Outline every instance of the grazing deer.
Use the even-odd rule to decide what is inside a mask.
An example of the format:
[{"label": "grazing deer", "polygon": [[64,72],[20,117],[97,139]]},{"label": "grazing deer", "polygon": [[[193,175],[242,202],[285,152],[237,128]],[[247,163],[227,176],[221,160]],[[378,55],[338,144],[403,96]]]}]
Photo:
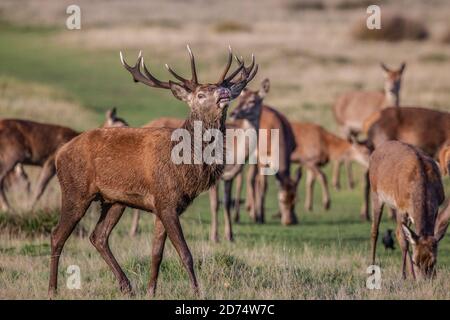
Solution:
[{"label": "grazing deer", "polygon": [[[37,186],[34,193],[32,203],[32,209],[34,207],[44,192],[50,180],[55,174],[54,158],[57,150],[64,144],[79,134],[79,133],[69,128],[57,125],[45,124],[27,120],[9,119],[0,120],[0,146],[4,151],[0,159],[0,203],[2,210],[9,210],[9,205],[3,188],[5,177],[10,180],[10,184],[15,183],[19,180],[26,181],[28,190],[30,184],[26,173],[23,168],[23,165],[29,165],[42,166],[43,168],[40,174]],[[107,119],[104,126],[120,126],[127,123],[123,120],[117,117],[115,108],[107,112]]]},{"label": "grazing deer", "polygon": [[251,166],[247,178],[247,199],[250,209],[250,215],[257,223],[264,223],[264,209],[265,197],[267,190],[267,177],[261,173],[262,164],[261,155],[266,155],[271,158],[272,147],[270,143],[271,139],[271,129],[279,130],[279,169],[275,176],[279,184],[279,189],[278,198],[282,224],[287,225],[297,224],[297,219],[295,213],[296,190],[300,178],[298,175],[294,180],[290,176],[290,171],[291,155],[296,147],[295,138],[290,124],[286,117],[278,111],[271,107],[264,105],[263,100],[269,91],[270,83],[268,79],[264,79],[260,89],[253,91],[249,89],[243,90],[236,108],[231,112],[230,118],[237,120],[248,120],[254,128],[267,130],[266,150],[257,149],[258,165]]},{"label": "grazing deer", "polygon": [[[429,156],[437,159],[439,150],[450,142],[450,113],[418,107],[409,107],[403,106],[400,108],[387,108],[381,111],[379,119],[370,127],[368,134],[368,145],[373,149],[375,149],[386,141],[393,140],[398,140],[416,147],[422,150]],[[360,215],[368,216],[369,184],[368,177],[366,177],[366,185],[364,189],[364,200]]]},{"label": "grazing deer", "polygon": [[[193,259],[183,234],[179,217],[196,197],[202,192],[208,190],[222,174],[223,164],[218,163],[206,164],[177,164],[172,161],[172,148],[179,143],[170,139],[175,129],[167,128],[109,128],[89,131],[82,134],[61,148],[56,157],[57,175],[61,186],[62,196],[61,217],[51,236],[51,256],[49,290],[50,296],[56,292],[59,257],[67,239],[93,200],[100,200],[102,208],[100,218],[90,238],[91,242],[111,269],[119,282],[121,291],[126,294],[132,291],[129,281],[110,250],[108,240],[111,232],[121,217],[126,206],[144,210],[155,214],[155,219],[151,273],[148,289],[149,295],[154,295],[165,242],[168,235],[189,275],[191,286],[198,293],[198,285],[194,270]],[[198,81],[194,57],[188,45],[191,66],[192,78],[188,80],[178,75],[166,64],[167,69],[178,81],[159,81],[148,70],[141,55],[134,66],[128,65],[120,54],[122,63],[125,69],[130,72],[134,80],[150,87],[170,90],[175,97],[188,105],[191,111],[182,126],[192,137],[194,133],[194,125],[196,121],[202,122],[202,130],[215,129],[224,132],[226,113],[230,101],[236,98],[257,72],[254,59],[249,69],[244,68],[244,62],[240,63],[238,68],[227,77],[232,61],[231,47],[224,72],[216,84],[200,84]],[[191,162],[195,155],[191,152]],[[202,148],[207,144],[203,141]]]},{"label": "grazing deer", "polygon": [[55,125],[45,124],[27,120],[11,119],[5,119],[0,121],[0,148],[2,152],[0,160],[0,205],[3,210],[9,210],[10,207],[3,188],[5,178],[18,164],[23,165],[29,165],[42,166],[42,170],[39,177],[38,184],[33,195],[32,206],[34,206],[43,193],[48,183],[55,173],[54,159],[56,151],[61,146],[79,134],[78,132],[66,127]]},{"label": "grazing deer", "polygon": [[[449,207],[438,215],[439,206],[444,202],[444,191],[438,167],[434,160],[418,149],[407,144],[397,141],[388,141],[377,147],[370,157],[369,174],[372,195],[373,217],[371,232],[372,256],[372,264],[375,264],[376,247],[383,206],[386,204],[397,210],[396,220],[397,224],[396,234],[402,253],[403,260],[402,269],[403,279],[406,275],[407,254],[409,258],[410,270],[414,279],[417,272],[422,277],[430,277],[434,275],[437,255],[437,249],[438,243],[444,236],[448,226],[450,215]],[[408,243],[412,245],[412,259],[408,249]],[[409,222],[415,225],[415,232],[408,226]]]},{"label": "grazing deer", "polygon": [[329,132],[319,125],[311,123],[291,122],[291,124],[295,137],[297,147],[291,155],[291,162],[300,164],[299,171],[304,166],[307,171],[305,207],[308,210],[312,210],[313,202],[313,187],[315,179],[318,178],[322,188],[322,193],[323,205],[325,209],[329,209],[330,203],[330,199],[326,176],[321,168],[330,161],[333,161],[335,165],[333,169],[333,180],[335,180],[338,173],[338,168],[336,164],[341,161],[356,161],[365,167],[368,167],[370,152],[369,148],[362,144],[355,142],[352,143]]}]

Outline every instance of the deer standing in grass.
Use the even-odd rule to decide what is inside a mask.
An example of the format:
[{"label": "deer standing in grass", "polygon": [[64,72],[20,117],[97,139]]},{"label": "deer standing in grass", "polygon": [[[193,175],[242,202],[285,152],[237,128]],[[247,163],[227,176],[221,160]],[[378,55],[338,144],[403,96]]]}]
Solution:
[{"label": "deer standing in grass", "polygon": [[[403,73],[407,64],[402,63],[399,69],[393,70],[389,68],[384,64],[381,64],[385,79],[384,84],[384,92],[378,91],[355,91],[349,92],[338,97],[333,107],[333,111],[336,121],[344,135],[349,139],[353,136],[356,137],[361,133],[366,133],[364,128],[371,126],[367,123],[376,121],[378,112],[388,107],[395,106],[400,107],[400,92]],[[353,188],[354,184],[351,169],[351,162],[344,162],[346,169],[350,189]],[[340,187],[339,180],[332,182],[337,189]],[[336,167],[340,168],[343,162],[338,162]]]},{"label": "deer standing in grass", "polygon": [[[312,123],[290,122],[295,136],[297,147],[291,155],[291,162],[300,164],[299,171],[303,167],[307,169],[305,207],[308,210],[312,210],[313,202],[313,188],[315,179],[318,178],[322,188],[323,207],[328,210],[330,205],[330,198],[326,176],[320,168],[327,164],[330,160],[335,164],[341,161],[356,161],[367,168],[370,154],[369,148],[363,144],[358,143],[354,140],[352,143],[329,132],[322,127]],[[333,182],[339,173],[337,165],[333,166]]]},{"label": "deer standing in grass", "polygon": [[[43,166],[32,200],[32,209],[34,207],[44,192],[49,182],[56,173],[54,162],[56,151],[63,145],[78,135],[79,133],[67,127],[56,125],[40,123],[28,120],[10,119],[5,119],[0,121],[0,148],[2,151],[0,158],[0,205],[2,210],[7,211],[10,207],[4,191],[5,177],[10,178],[10,182],[13,184],[20,180],[27,182],[28,189],[30,184],[26,173],[23,168],[23,165]],[[107,112],[104,127],[126,125],[125,121],[117,117],[115,108]]]},{"label": "deer standing in grass", "polygon": [[[387,141],[396,140],[415,146],[420,149],[432,158],[438,159],[438,152],[445,146],[450,144],[450,113],[441,111],[417,107],[402,106],[401,108],[386,108],[380,112],[378,120],[373,123],[368,132],[368,144],[373,150]],[[364,201],[361,210],[361,215],[369,216],[368,209],[370,186],[367,176],[364,191]]]},{"label": "deer standing in grass", "polygon": [[[414,279],[417,275],[428,278],[434,276],[437,257],[438,242],[445,236],[450,217],[450,208],[448,207],[438,214],[439,206],[444,202],[444,191],[439,171],[435,161],[416,148],[398,141],[390,141],[384,143],[375,149],[370,158],[369,173],[371,187],[373,211],[373,218],[371,232],[372,258],[372,264],[375,264],[375,258],[379,227],[384,203],[397,210],[396,221],[397,221],[396,234],[402,253],[402,276],[406,278],[407,255],[409,258],[409,269]],[[415,232],[408,226],[409,222],[415,225]],[[412,247],[412,258],[408,248],[408,242]]]},{"label": "deer standing in grass", "polygon": [[[154,295],[166,238],[168,235],[189,275],[192,288],[198,293],[198,286],[192,256],[184,237],[179,217],[200,193],[209,189],[222,174],[223,164],[218,163],[206,164],[176,164],[172,161],[171,154],[172,148],[179,143],[171,139],[174,129],[166,128],[109,128],[89,131],[82,134],[61,148],[56,157],[57,174],[61,186],[62,196],[61,217],[51,236],[51,256],[49,290],[50,296],[56,292],[59,258],[65,242],[93,200],[100,200],[102,209],[99,220],[89,239],[112,270],[118,281],[122,292],[129,293],[132,289],[129,281],[110,250],[108,240],[111,232],[121,217],[126,206],[144,210],[155,214],[154,237],[152,245],[152,261],[148,293]],[[240,63],[238,68],[227,77],[232,61],[231,48],[224,72],[216,84],[199,84],[193,55],[188,46],[191,65],[192,78],[188,80],[180,76],[166,65],[169,71],[178,81],[163,82],[155,78],[148,70],[141,55],[134,66],[130,66],[121,58],[122,64],[131,74],[134,80],[150,87],[170,90],[176,98],[186,103],[190,108],[190,113],[181,127],[193,136],[195,121],[201,121],[203,130],[216,129],[224,133],[227,108],[230,101],[236,98],[256,73],[258,66],[253,63],[249,73],[245,72],[244,64]],[[189,160],[194,161],[192,152]],[[208,144],[202,141],[202,147]]]},{"label": "deer standing in grass", "polygon": [[[225,236],[227,240],[232,241],[233,237],[231,218],[231,194],[232,184],[234,179],[238,179],[236,194],[237,194],[234,207],[237,217],[239,214],[239,201],[243,164],[236,163],[234,164],[225,164],[225,165],[221,179],[224,183],[224,199],[223,203],[224,207],[225,227]],[[211,217],[210,240],[214,242],[218,242],[218,221],[217,216],[219,205],[218,188],[219,190],[219,180],[210,188],[209,192],[211,212]],[[168,117],[162,117],[151,121],[143,127],[164,128],[180,128],[183,124],[184,120],[178,118]],[[132,225],[130,229],[130,235],[135,236],[138,230],[139,221],[140,215],[139,210],[135,209],[133,213]],[[238,121],[226,122],[226,129],[251,129],[246,121]],[[234,145],[235,149],[242,147],[237,144],[243,140],[234,139]],[[249,150],[246,145],[245,157],[248,157]]]},{"label": "deer standing in grass", "polygon": [[[263,167],[261,156],[265,155],[270,158],[274,149],[271,145],[271,129],[279,130],[279,157],[278,162],[279,166],[278,171],[275,176],[279,186],[278,199],[281,216],[281,221],[283,225],[289,225],[296,224],[297,220],[295,212],[296,192],[298,183],[301,179],[298,175],[294,180],[290,176],[291,153],[296,149],[295,138],[290,123],[283,114],[273,108],[268,106],[262,102],[269,91],[270,83],[266,78],[262,83],[260,89],[253,91],[246,88],[241,95],[237,106],[232,112],[230,116],[232,119],[249,121],[254,128],[267,130],[267,141],[262,145],[266,146],[265,150],[257,149],[258,165],[249,165],[249,170],[247,176],[247,207],[250,211],[250,215],[256,223],[264,223],[265,217],[265,197],[267,190],[267,177],[260,172]],[[259,142],[262,136],[258,135],[258,145],[261,145]]]}]

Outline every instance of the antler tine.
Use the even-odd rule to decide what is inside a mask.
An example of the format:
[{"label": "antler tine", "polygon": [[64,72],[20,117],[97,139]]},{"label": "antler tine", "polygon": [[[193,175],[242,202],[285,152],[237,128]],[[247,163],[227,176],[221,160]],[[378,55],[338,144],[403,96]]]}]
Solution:
[{"label": "antler tine", "polygon": [[172,75],[180,81],[184,83],[185,84],[186,84],[190,81],[189,80],[184,78],[179,75],[172,69],[171,68],[168,64],[165,64],[165,66]]},{"label": "antler tine", "polygon": [[228,72],[231,66],[232,62],[232,58],[233,56],[231,46],[229,46],[228,49],[229,54],[228,55],[228,60],[222,75],[221,76],[218,82],[218,84],[219,84],[223,83]]},{"label": "antler tine", "polygon": [[[151,87],[170,89],[170,85],[168,82],[164,82],[160,81],[151,75],[147,69],[144,63],[141,50],[137,60],[133,67],[127,64],[123,56],[122,52],[120,52],[120,59],[122,64],[126,70],[130,72],[135,82],[140,82],[147,85]],[[140,68],[142,64],[146,75],[142,74]]]},{"label": "antler tine", "polygon": [[190,57],[191,65],[192,78],[191,81],[195,84],[197,85],[198,83],[198,81],[196,69],[194,56],[191,49],[189,45],[187,45],[187,49]]},{"label": "antler tine", "polygon": [[242,62],[237,59],[239,64],[238,68],[234,71],[226,78],[225,78],[223,82],[229,82],[244,68],[244,64],[243,60]]}]

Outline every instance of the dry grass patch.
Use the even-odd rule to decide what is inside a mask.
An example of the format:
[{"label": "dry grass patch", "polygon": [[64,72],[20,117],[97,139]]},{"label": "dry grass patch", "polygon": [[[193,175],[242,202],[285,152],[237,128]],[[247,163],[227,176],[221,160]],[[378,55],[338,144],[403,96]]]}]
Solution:
[{"label": "dry grass patch", "polygon": [[404,40],[416,40],[418,41],[427,39],[429,36],[429,32],[425,24],[415,19],[396,14],[392,15],[387,15],[382,15],[381,29],[368,29],[366,25],[366,20],[359,20],[353,28],[352,32],[354,37],[359,40],[365,40],[388,41],[392,42]]},{"label": "dry grass patch", "polygon": [[219,22],[213,26],[213,30],[218,33],[230,33],[247,32],[251,32],[252,28],[249,25],[242,23],[234,21],[223,21]]},{"label": "dry grass patch", "polygon": [[326,8],[325,3],[319,0],[296,0],[294,1],[290,1],[286,6],[288,10],[293,11],[317,10],[318,11],[327,9]]}]

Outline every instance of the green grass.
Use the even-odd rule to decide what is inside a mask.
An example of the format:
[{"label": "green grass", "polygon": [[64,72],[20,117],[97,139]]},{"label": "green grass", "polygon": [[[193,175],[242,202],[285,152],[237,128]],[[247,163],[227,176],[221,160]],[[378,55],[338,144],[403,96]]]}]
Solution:
[{"label": "green grass", "polygon": [[[201,289],[201,299],[236,299],[244,298],[279,299],[319,299],[372,298],[396,299],[425,298],[449,298],[450,252],[450,237],[445,237],[439,248],[439,268],[437,281],[431,282],[400,281],[400,253],[398,248],[392,252],[379,247],[378,260],[382,268],[383,284],[380,292],[365,289],[366,269],[369,264],[369,236],[370,224],[359,220],[359,209],[361,198],[360,183],[356,190],[331,191],[332,209],[326,213],[320,206],[320,189],[316,186],[314,212],[305,212],[303,208],[304,194],[303,183],[298,193],[297,213],[300,222],[298,226],[284,227],[270,216],[277,211],[276,183],[271,178],[266,202],[267,223],[261,226],[252,224],[242,208],[242,223],[234,225],[235,243],[229,243],[223,240],[218,245],[208,242],[210,220],[207,194],[202,194],[182,216],[182,222],[188,243],[192,250]],[[99,123],[103,120],[103,112],[111,106],[118,106],[120,114],[134,125],[139,125],[159,116],[182,116],[188,109],[168,93],[133,84],[130,76],[120,65],[117,52],[86,50],[82,48],[60,48],[50,40],[55,30],[5,27],[0,32],[0,76],[12,77],[24,82],[38,83],[63,93],[61,97],[74,101],[93,112]],[[48,229],[55,223],[53,210],[47,214],[36,213],[35,217],[27,215],[15,217],[0,215],[0,296],[4,298],[45,298],[48,281],[49,243]],[[69,240],[63,253],[60,269],[60,298],[76,298],[107,299],[128,298],[121,295],[111,271],[86,238],[80,238],[73,235]],[[110,241],[112,250],[132,282],[138,298],[144,298],[149,274],[151,234],[153,226],[150,214],[142,218],[140,235],[133,239],[128,236],[131,216],[128,210],[114,231]],[[161,269],[158,298],[194,298],[190,290],[187,276],[174,249],[168,243]],[[82,273],[82,289],[71,291],[65,287],[66,269],[71,264],[79,265]],[[98,206],[94,204],[81,222],[87,230],[92,230],[98,216]],[[152,69],[158,75],[163,72],[161,57],[151,58]],[[395,227],[392,222],[384,217],[380,231]],[[131,63],[137,52],[126,51],[126,56]],[[304,102],[306,112],[315,106],[314,102]],[[223,218],[220,217],[220,235],[223,236]],[[55,202],[56,213],[59,205]]]}]

